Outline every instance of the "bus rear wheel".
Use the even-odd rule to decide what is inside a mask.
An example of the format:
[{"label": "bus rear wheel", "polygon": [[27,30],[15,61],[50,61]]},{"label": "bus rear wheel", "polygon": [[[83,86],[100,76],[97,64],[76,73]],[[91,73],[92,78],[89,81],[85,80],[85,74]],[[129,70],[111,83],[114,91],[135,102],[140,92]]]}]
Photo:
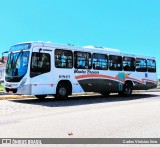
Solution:
[{"label": "bus rear wheel", "polygon": [[123,90],[124,91],[119,92],[119,95],[122,96],[127,96],[125,97],[131,96],[133,87],[131,83],[127,82],[128,83],[125,83]]},{"label": "bus rear wheel", "polygon": [[44,100],[47,95],[36,95],[34,96],[40,100]]},{"label": "bus rear wheel", "polygon": [[67,99],[68,97],[68,88],[66,84],[59,84],[56,91],[56,95],[54,95],[56,99]]}]

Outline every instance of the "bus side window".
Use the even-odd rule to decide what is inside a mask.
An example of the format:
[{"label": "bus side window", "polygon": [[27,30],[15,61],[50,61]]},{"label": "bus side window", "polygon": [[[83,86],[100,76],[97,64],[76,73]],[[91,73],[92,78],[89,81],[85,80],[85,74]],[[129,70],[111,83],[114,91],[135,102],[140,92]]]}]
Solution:
[{"label": "bus side window", "polygon": [[139,72],[146,72],[147,70],[147,60],[146,59],[136,58],[136,71]]},{"label": "bus side window", "polygon": [[148,72],[156,72],[156,61],[155,60],[147,59],[147,66]]},{"label": "bus side window", "polygon": [[45,72],[49,72],[50,70],[50,55],[48,54],[42,54],[42,68]]},{"label": "bus side window", "polygon": [[112,70],[121,71],[122,69],[122,57],[120,56],[113,55],[109,55],[109,69]]},{"label": "bus side window", "polygon": [[74,53],[74,67],[78,69],[78,68],[81,69],[91,69],[91,53],[86,52],[82,52],[76,51]]},{"label": "bus side window", "polygon": [[93,69],[102,70],[107,70],[108,68],[108,56],[105,54],[100,54],[94,53],[93,56]]},{"label": "bus side window", "polygon": [[123,70],[126,71],[135,71],[135,58],[131,57],[123,57]]},{"label": "bus side window", "polygon": [[33,52],[32,54],[31,65],[31,69],[30,76],[33,77],[34,77],[41,74],[45,73],[50,72],[51,68],[51,65],[50,54],[46,53],[41,53]]},{"label": "bus side window", "polygon": [[55,51],[55,67],[58,68],[72,68],[73,66],[73,55],[72,51],[69,50],[57,49]]}]

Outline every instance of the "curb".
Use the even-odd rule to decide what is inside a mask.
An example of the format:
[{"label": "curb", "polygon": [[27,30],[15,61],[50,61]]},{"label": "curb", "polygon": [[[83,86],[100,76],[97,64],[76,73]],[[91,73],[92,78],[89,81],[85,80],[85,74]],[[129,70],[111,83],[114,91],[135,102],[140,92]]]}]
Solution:
[{"label": "curb", "polygon": [[[7,93],[1,92],[0,93],[0,100],[4,100],[15,99],[31,98],[37,98],[33,95],[12,95]],[[83,96],[92,95],[96,95],[97,93],[90,92],[86,92],[84,93],[75,93],[71,95],[74,96]]]},{"label": "curb", "polygon": [[16,99],[29,98],[36,98],[34,96],[30,95],[0,95],[0,100],[5,100],[12,99]]},{"label": "curb", "polygon": [[[33,95],[13,95],[2,92],[0,92],[0,100],[3,100],[16,99],[31,98],[35,98],[35,96]],[[101,95],[98,93],[90,92],[86,92],[84,93],[75,93],[71,96],[85,96],[98,95],[96,94]],[[155,89],[151,90],[147,90],[149,91],[145,90],[143,91],[139,91],[137,90],[133,91],[133,94],[140,93],[151,93],[149,92],[153,93],[151,92],[157,93],[155,92],[160,92],[160,89]]]}]

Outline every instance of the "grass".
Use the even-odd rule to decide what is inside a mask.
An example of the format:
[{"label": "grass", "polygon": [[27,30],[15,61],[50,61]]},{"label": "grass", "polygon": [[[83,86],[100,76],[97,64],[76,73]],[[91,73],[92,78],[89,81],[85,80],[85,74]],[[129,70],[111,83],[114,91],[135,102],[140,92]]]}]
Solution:
[{"label": "grass", "polygon": [[4,86],[2,85],[0,85],[0,91],[4,91]]}]

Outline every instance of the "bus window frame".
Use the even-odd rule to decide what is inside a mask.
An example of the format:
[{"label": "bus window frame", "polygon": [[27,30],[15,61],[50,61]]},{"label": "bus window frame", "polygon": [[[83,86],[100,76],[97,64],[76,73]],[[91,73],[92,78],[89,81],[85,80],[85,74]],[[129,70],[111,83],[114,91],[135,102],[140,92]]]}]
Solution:
[{"label": "bus window frame", "polygon": [[[73,59],[74,61],[74,55],[72,51],[73,50],[68,50],[64,49],[56,48],[54,54],[54,60],[55,68],[69,69],[72,69],[74,67],[73,63],[74,65]],[[67,52],[65,51],[68,51],[72,53],[72,59],[70,60],[72,60],[71,64],[72,62],[72,67],[57,67],[56,64],[56,51],[58,50]]]},{"label": "bus window frame", "polygon": [[[111,70],[111,71],[122,71],[123,68],[122,67],[123,66],[123,62],[122,61],[123,61],[123,57],[121,55],[110,54],[108,55],[109,70]],[[121,66],[117,68],[121,68],[121,69],[116,69],[117,67],[113,67],[114,65],[110,66],[110,56],[116,56],[116,57],[121,57]],[[115,63],[114,64],[115,64]],[[117,63],[116,63],[117,64]],[[112,68],[111,68],[112,67]]]},{"label": "bus window frame", "polygon": [[[123,56],[122,59],[122,70],[124,71],[135,72],[136,70],[136,58],[135,57],[127,56]],[[133,71],[131,66],[130,64],[129,70],[125,69],[124,70],[124,65],[123,61],[124,63],[124,58],[127,58],[134,59],[134,64]],[[131,65],[131,62],[130,63]]]},{"label": "bus window frame", "polygon": [[[136,61],[135,65],[136,63],[135,68],[136,72],[147,72],[147,59],[145,58],[138,58],[140,57],[136,58],[135,62]],[[141,70],[139,70],[137,70],[137,67],[136,68],[137,64],[137,59],[145,60],[146,66],[146,68],[138,68],[139,69]],[[144,70],[141,69],[146,69]]]},{"label": "bus window frame", "polygon": [[[81,51],[74,51],[74,67],[76,69],[92,69],[92,54],[93,53]],[[88,67],[89,68],[79,68],[76,66],[75,65],[76,63],[77,65],[77,53],[89,53],[90,57],[89,55],[90,58],[89,58],[91,61],[88,60],[88,64],[89,64],[90,61],[91,63],[91,65],[88,65]],[[86,59],[86,61],[87,61],[87,60]]]},{"label": "bus window frame", "polygon": [[156,60],[154,59],[146,59],[148,60],[146,61],[151,60],[155,62],[155,68],[149,68],[152,69],[156,69],[153,71],[149,71],[148,68],[148,61],[147,64],[147,71],[150,73],[156,73],[157,71],[156,64]]},{"label": "bus window frame", "polygon": [[[49,73],[51,70],[51,65],[52,67],[51,62],[51,55],[49,53],[39,52],[41,53],[37,52],[32,52],[31,56],[30,69],[30,76],[31,78],[41,75],[45,73]],[[38,54],[36,55],[37,59],[37,65],[39,61],[40,63],[40,56],[41,54],[45,54],[49,55],[49,61],[50,65],[49,66],[49,70],[44,72],[40,71],[41,72],[36,72],[32,71],[32,64],[33,58],[32,58],[34,53]],[[42,57],[41,56],[41,58],[42,58]],[[39,59],[38,60],[38,58],[39,58]],[[42,61],[41,60],[41,62],[42,62]]]},{"label": "bus window frame", "polygon": [[[109,68],[109,62],[108,58],[109,58],[108,54],[99,53],[92,53],[92,68],[95,70],[108,70]],[[106,69],[102,69],[101,67],[101,69],[97,69],[93,66],[96,66],[94,64],[94,60],[93,62],[94,56],[96,54],[101,55],[105,55],[107,58],[107,63],[106,61],[107,68]]]}]

